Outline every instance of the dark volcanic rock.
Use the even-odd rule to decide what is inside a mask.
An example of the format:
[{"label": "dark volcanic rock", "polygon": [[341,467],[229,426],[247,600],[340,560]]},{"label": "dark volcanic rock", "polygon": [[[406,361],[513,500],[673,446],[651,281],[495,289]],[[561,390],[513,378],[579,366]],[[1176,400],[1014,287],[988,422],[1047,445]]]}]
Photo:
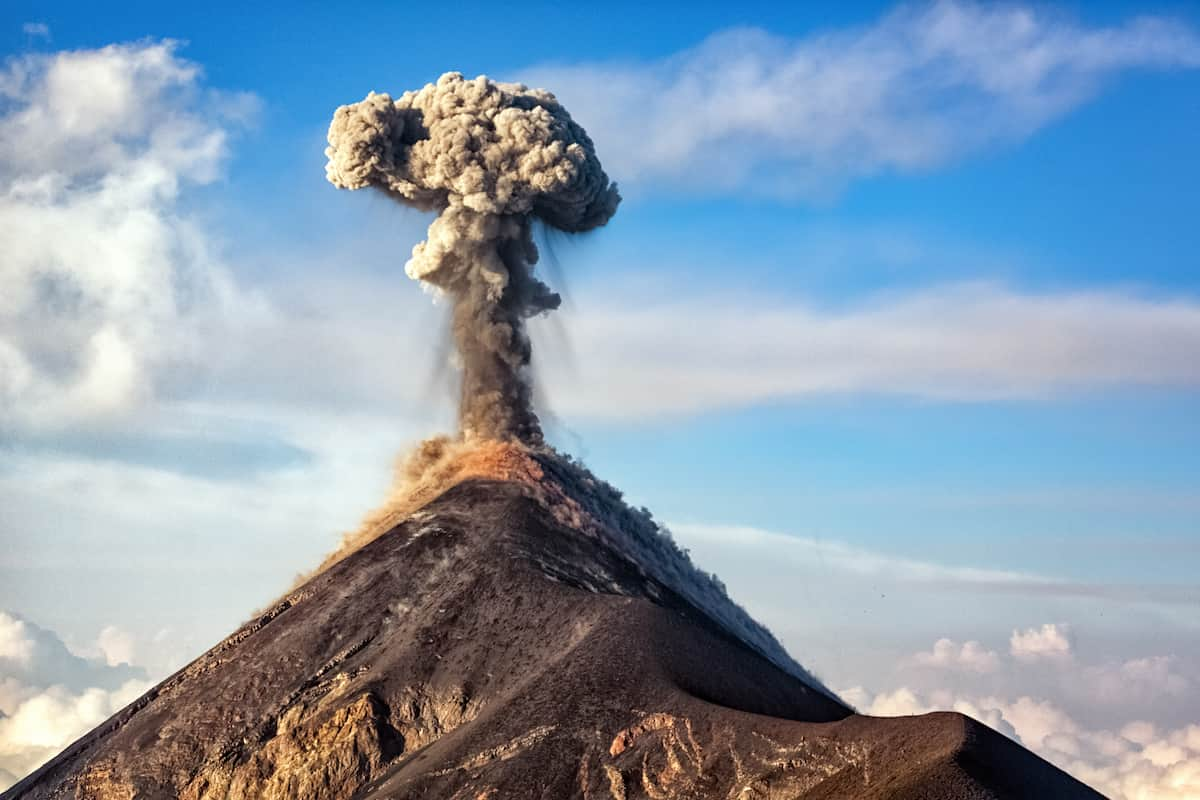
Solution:
[{"label": "dark volcanic rock", "polygon": [[665,580],[610,539],[563,523],[523,483],[475,480],[457,485],[411,518],[321,573],[5,793],[2,800],[46,798],[334,799],[681,798],[1097,798],[1097,794],[1003,736],[957,713],[890,719],[859,717],[799,671],[782,666]]}]

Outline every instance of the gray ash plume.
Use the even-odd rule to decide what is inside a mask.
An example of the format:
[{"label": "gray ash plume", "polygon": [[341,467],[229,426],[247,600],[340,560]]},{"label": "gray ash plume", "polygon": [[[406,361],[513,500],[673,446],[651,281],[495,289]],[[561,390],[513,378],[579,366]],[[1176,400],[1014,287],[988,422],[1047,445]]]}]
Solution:
[{"label": "gray ash plume", "polygon": [[338,188],[375,187],[408,206],[438,212],[425,240],[415,246],[405,272],[449,296],[453,305],[453,334],[463,368],[459,427],[466,440],[495,439],[541,444],[542,436],[526,374],[531,357],[525,319],[557,308],[561,298],[532,273],[539,255],[531,234],[534,218],[566,232],[582,232],[604,225],[614,213],[621,197],[601,166],[589,137],[549,92],[479,77],[469,81],[459,73],[446,73],[437,82],[393,100],[389,95],[370,93],[363,101],[337,108],[329,132],[327,178]]}]

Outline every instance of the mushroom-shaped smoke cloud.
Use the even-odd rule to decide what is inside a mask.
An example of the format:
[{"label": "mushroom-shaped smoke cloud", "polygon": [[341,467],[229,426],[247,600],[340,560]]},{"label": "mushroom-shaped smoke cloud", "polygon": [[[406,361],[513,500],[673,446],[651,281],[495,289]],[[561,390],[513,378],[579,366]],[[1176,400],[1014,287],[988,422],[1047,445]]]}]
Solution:
[{"label": "mushroom-shaped smoke cloud", "polygon": [[558,307],[561,298],[532,274],[538,255],[532,236],[533,217],[567,232],[582,232],[607,223],[621,199],[600,165],[589,137],[549,92],[477,77],[468,81],[459,73],[446,73],[435,83],[394,100],[387,94],[369,94],[363,101],[338,108],[329,129],[327,177],[338,188],[375,187],[410,206],[439,212],[424,241],[416,245],[405,269],[410,277],[435,286],[452,298],[454,336],[463,366],[460,424],[465,439],[514,439],[537,445],[543,438],[525,373],[531,358],[524,319]]}]

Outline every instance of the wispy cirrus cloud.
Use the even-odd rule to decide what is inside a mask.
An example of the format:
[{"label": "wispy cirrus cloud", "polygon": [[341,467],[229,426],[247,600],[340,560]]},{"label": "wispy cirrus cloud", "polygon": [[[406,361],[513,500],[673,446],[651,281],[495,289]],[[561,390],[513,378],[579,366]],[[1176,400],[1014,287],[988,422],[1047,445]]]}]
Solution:
[{"label": "wispy cirrus cloud", "polygon": [[577,117],[585,119],[611,174],[620,182],[669,182],[709,190],[732,189],[791,194],[817,193],[846,180],[890,170],[909,171],[937,167],[993,144],[1021,140],[1094,97],[1111,78],[1127,70],[1200,67],[1200,37],[1186,25],[1166,17],[1140,16],[1112,26],[1088,26],[1048,7],[942,0],[902,6],[869,25],[821,31],[790,39],[753,28],[719,32],[697,46],[655,61],[539,66],[526,71],[523,80],[552,87]]},{"label": "wispy cirrus cloud", "polygon": [[1021,292],[999,284],[948,284],[870,297],[836,308],[745,293],[698,294],[681,287],[640,302],[598,292],[568,323],[577,362],[570,369],[544,358],[553,405],[573,414],[628,418],[703,411],[832,394],[886,394],[956,402],[1030,399],[1123,386],[1194,388],[1200,386],[1200,300],[1188,297],[1156,298],[1115,291]]},{"label": "wispy cirrus cloud", "polygon": [[[819,568],[827,581],[834,572],[859,579],[875,579],[891,584],[922,585],[941,590],[1052,596],[1062,598],[1090,598],[1121,603],[1141,603],[1190,606],[1195,602],[1197,587],[1193,585],[1140,585],[1081,582],[1029,571],[1000,569],[984,566],[950,564],[901,556],[835,539],[792,535],[753,527],[690,523],[676,523],[669,526],[683,545],[712,553],[737,554],[757,562],[760,569],[771,563],[776,566],[766,572],[784,575],[790,570]],[[971,652],[966,656],[987,659],[986,652]]]}]

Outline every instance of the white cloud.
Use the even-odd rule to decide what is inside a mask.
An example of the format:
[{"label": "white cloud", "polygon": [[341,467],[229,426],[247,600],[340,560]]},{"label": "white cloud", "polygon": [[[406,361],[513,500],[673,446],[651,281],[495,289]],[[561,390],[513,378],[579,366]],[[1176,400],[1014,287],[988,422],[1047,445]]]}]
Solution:
[{"label": "white cloud", "polygon": [[[142,694],[150,686],[146,681],[131,680],[114,691],[92,688],[75,693],[58,685],[42,691],[19,704],[8,717],[0,718],[0,780],[6,772],[14,778],[28,774],[80,736],[93,728]],[[0,782],[0,791],[8,787]]]},{"label": "white cloud", "polygon": [[[0,792],[54,755],[73,740],[104,720],[145,691],[151,685],[144,670],[125,663],[115,667],[98,660],[88,659],[71,651],[56,634],[5,611],[0,611]],[[101,642],[120,640],[113,628],[101,633]]]},{"label": "white cloud", "polygon": [[[1178,658],[1167,654],[1126,659],[1109,659],[1096,663],[1082,663],[1075,654],[1067,624],[1049,624],[1013,633],[1010,645],[1011,661],[978,641],[970,640],[961,645],[946,636],[936,641],[931,650],[918,652],[901,663],[897,670],[913,688],[930,690],[951,684],[1001,694],[1050,693],[1071,713],[1085,712],[1089,723],[1127,719],[1130,713],[1163,713],[1165,708],[1187,702],[1192,684]],[[922,673],[904,669],[909,665],[930,671]]]},{"label": "white cloud", "polygon": [[921,666],[945,669],[959,669],[981,673],[987,673],[995,671],[999,665],[999,658],[996,652],[987,649],[980,642],[972,640],[959,645],[950,638],[942,638],[935,643],[931,651],[918,653],[913,658],[913,662]]},{"label": "white cloud", "polygon": [[1175,702],[1188,696],[1193,681],[1178,671],[1175,658],[1162,655],[1115,661],[1074,669],[1069,658],[1057,658],[1062,664],[1065,693],[1087,698],[1099,706],[1149,707],[1156,702]]},{"label": "white cloud", "polygon": [[1147,745],[1154,741],[1158,735],[1155,727],[1152,723],[1142,720],[1135,720],[1124,726],[1120,731],[1120,735],[1130,741],[1143,746]]},{"label": "white cloud", "polygon": [[[902,662],[893,673],[901,685],[876,693],[855,685],[840,695],[863,713],[882,716],[911,715],[950,709],[971,716],[1021,743],[1116,800],[1194,797],[1200,786],[1200,725],[1190,724],[1174,727],[1157,725],[1141,715],[1154,712],[1153,699],[1166,697],[1169,702],[1178,702],[1190,683],[1172,670],[1173,658],[1160,655],[1097,664],[1082,663],[1072,646],[1067,624],[1049,624],[1012,633],[1010,660],[974,641],[960,647],[947,637],[937,641],[931,651],[917,653],[909,662],[940,668],[936,671],[912,672]],[[988,669],[969,669],[982,652]],[[924,685],[912,685],[910,678],[926,678]]]},{"label": "white cloud", "polygon": [[906,687],[902,687],[891,692],[873,696],[861,687],[854,687],[841,693],[843,697],[854,703],[860,712],[878,716],[908,716],[926,713],[930,710],[914,691]]},{"label": "white cloud", "polygon": [[71,651],[57,635],[9,612],[0,610],[0,712],[12,714],[15,703],[21,700],[26,689],[60,685],[76,690],[92,687],[114,689],[132,679],[145,678],[145,672],[127,664],[115,669],[102,661],[86,658]]},{"label": "white cloud", "polygon": [[135,644],[134,637],[128,632],[122,630],[116,626],[111,625],[103,628],[97,638],[97,645],[109,667],[134,663]]},{"label": "white cloud", "polygon": [[37,642],[27,631],[27,627],[24,621],[6,613],[0,611],[0,658],[7,662],[21,665],[22,669],[27,669],[32,659]]},{"label": "white cloud", "polygon": [[39,427],[78,424],[118,415],[153,397],[172,366],[189,358],[200,337],[202,317],[238,304],[233,284],[211,253],[202,231],[179,212],[178,200],[185,187],[213,181],[225,156],[229,125],[249,111],[251,99],[201,91],[199,68],[176,55],[174,43],[145,43],[13,58],[0,71],[0,185],[0,236],[6,244],[0,260],[0,426]]},{"label": "white cloud", "polygon": [[919,170],[942,164],[993,143],[1022,139],[1089,100],[1113,74],[1136,68],[1191,68],[1200,65],[1200,39],[1181,22],[1142,16],[1111,27],[1089,27],[1044,8],[944,0],[901,7],[868,26],[813,33],[794,40],[754,29],[735,29],[716,34],[696,47],[656,61],[543,66],[526,71],[521,80],[550,87],[587,126],[609,170],[618,181],[674,181],[707,189],[731,188],[790,193],[822,190],[828,183],[887,170]]},{"label": "white cloud", "polygon": [[1072,652],[1068,626],[1048,623],[1038,628],[1033,628],[1022,631],[1014,630],[1010,638],[1010,653],[1020,661],[1034,661],[1042,659],[1070,660]]},{"label": "white cloud", "polygon": [[1010,700],[994,696],[982,696],[941,691],[924,694],[905,686],[875,695],[859,686],[840,693],[864,713],[881,716],[911,715],[949,709],[975,717],[1023,744],[1115,800],[1190,800],[1200,795],[1200,727],[1191,725],[1162,733],[1151,723],[1135,720],[1118,730],[1087,730],[1051,701],[1025,696]]},{"label": "white cloud", "polygon": [[[836,311],[760,296],[695,297],[677,287],[656,289],[650,302],[610,299],[601,294],[592,306],[581,306],[567,322],[576,356],[574,365],[557,364],[534,351],[545,374],[552,406],[572,415],[632,418],[693,412],[836,393],[883,393],[952,401],[979,401],[1030,398],[1123,385],[1200,386],[1200,362],[1191,355],[1200,351],[1200,301],[1184,298],[1155,300],[1111,292],[1020,293],[999,286],[974,284],[933,287],[904,294],[873,297]],[[535,333],[546,323],[534,319]]]}]

